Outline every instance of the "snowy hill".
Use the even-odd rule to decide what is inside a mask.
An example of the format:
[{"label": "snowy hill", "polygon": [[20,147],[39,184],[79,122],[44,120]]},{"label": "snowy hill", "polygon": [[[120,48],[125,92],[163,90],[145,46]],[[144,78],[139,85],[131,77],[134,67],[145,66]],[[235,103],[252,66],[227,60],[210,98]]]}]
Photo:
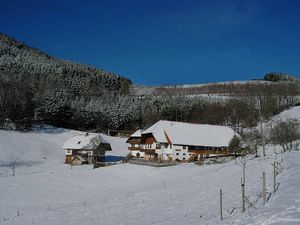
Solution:
[{"label": "snowy hill", "polygon": [[298,120],[299,122],[300,120],[300,106],[297,106],[293,107],[288,110],[286,110],[282,112],[273,118],[274,121],[274,119],[279,120],[277,119],[281,120],[284,120],[288,118],[293,118]]},{"label": "snowy hill", "polygon": [[300,166],[299,164],[300,156],[299,152],[291,152],[284,154],[284,166],[285,170],[283,174],[281,174],[278,181],[281,185],[275,195],[271,195],[269,202],[264,206],[257,206],[253,209],[248,212],[245,217],[235,218],[230,219],[228,224],[245,225],[258,225],[262,224],[269,225],[293,225],[300,224],[300,197],[299,192],[300,188],[300,184],[299,180],[300,176]]},{"label": "snowy hill", "polygon": [[[127,164],[122,164],[93,170],[91,166],[71,167],[63,163],[64,151],[60,148],[65,140],[80,132],[49,127],[26,133],[10,131],[0,131],[0,158],[2,165],[12,158],[22,159],[26,162],[32,162],[29,166],[20,164],[16,169],[16,176],[12,176],[11,168],[2,166],[0,177],[0,224],[11,225],[23,224],[54,225],[83,224],[87,225],[98,224],[106,225],[123,224],[131,224],[135,225],[146,224],[180,224],[184,225],[197,224],[285,224],[294,225],[300,223],[300,183],[299,179],[300,173],[300,152],[289,152],[282,154],[274,154],[274,148],[278,152],[280,148],[275,146],[267,146],[267,157],[249,157],[246,168],[246,194],[253,205],[245,213],[241,213],[241,196],[240,179],[242,175],[242,170],[237,159],[224,164],[201,166],[193,164],[182,164],[177,166],[162,168],[156,168]],[[273,169],[271,165],[277,159],[282,159],[283,171],[277,178],[280,187],[276,193],[272,193]],[[267,204],[263,207],[261,195],[262,172],[266,173],[267,192],[270,196]],[[116,156],[123,152],[124,140],[111,137],[107,137],[116,147]],[[220,222],[219,207],[219,189],[223,190],[223,200],[224,220]],[[298,116],[297,112],[300,108],[294,108],[289,111]]]},{"label": "snowy hill", "polygon": [[51,162],[55,161],[58,162],[63,163],[65,153],[61,147],[65,140],[77,134],[77,132],[68,130],[50,127],[44,127],[44,129],[36,129],[31,132],[22,132],[8,131],[0,130],[0,141],[1,145],[0,150],[0,165],[6,164],[10,163],[14,161],[21,163],[21,162],[29,164],[30,163],[36,163]]},{"label": "snowy hill", "polygon": [[[261,190],[261,172],[265,171],[267,175],[267,189],[272,190],[272,168],[269,163],[275,159],[270,156],[265,160],[261,158],[250,160],[247,167],[247,194],[250,200],[258,203],[245,214],[241,215],[240,190],[240,182],[241,170],[235,161],[226,164],[201,167],[192,164],[188,164],[165,168],[154,168],[135,165],[124,164],[93,170],[89,166],[71,168],[63,164],[49,170],[37,171],[38,166],[32,168],[32,172],[14,176],[1,177],[0,188],[0,221],[4,224],[92,224],[124,224],[259,224],[281,224],[268,222],[272,217],[277,219],[273,221],[288,221],[295,225],[300,219],[298,214],[300,198],[298,194],[299,186],[299,181],[295,178],[299,175],[300,167],[297,162],[300,158],[299,152],[285,153],[283,157],[285,170],[278,180],[281,184],[278,192],[272,196],[266,206],[262,206],[261,200],[258,196]],[[220,188],[224,192],[224,220],[220,222],[218,209],[219,201],[218,194]],[[256,215],[256,211],[264,213]]]},{"label": "snowy hill", "polygon": [[[52,127],[53,126],[42,126],[40,127],[35,127],[33,131],[29,132],[21,132],[0,130],[0,165],[7,165],[15,162],[20,165],[25,165],[30,166],[34,164],[53,164],[55,165],[64,163],[65,156],[65,152],[62,148],[62,146],[66,140],[83,132],[78,131]],[[111,143],[112,150],[108,155],[115,156],[125,156],[129,153],[127,149],[126,138],[120,138],[103,135],[107,142]]]}]

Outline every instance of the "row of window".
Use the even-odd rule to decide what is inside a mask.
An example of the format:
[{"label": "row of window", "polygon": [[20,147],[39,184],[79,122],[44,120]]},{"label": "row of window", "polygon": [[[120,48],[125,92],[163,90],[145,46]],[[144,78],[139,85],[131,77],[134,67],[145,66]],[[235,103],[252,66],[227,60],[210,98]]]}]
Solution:
[{"label": "row of window", "polygon": [[[189,149],[192,150],[225,150],[228,148],[224,147],[217,147],[201,146],[190,146]],[[170,145],[166,143],[166,144],[162,145],[165,147],[163,148],[169,148],[167,147],[172,148],[173,146],[171,143]],[[152,144],[145,144],[145,148],[147,149],[151,149],[152,148]],[[160,148],[161,148],[161,144],[157,144],[155,145],[157,149]],[[182,149],[186,150],[187,148],[188,150],[188,146],[182,146]],[[134,147],[137,145],[132,145],[130,146]],[[178,150],[180,150],[179,148]]]},{"label": "row of window", "polygon": [[[185,153],[181,154],[184,156],[187,154]],[[179,154],[180,153],[176,153],[177,157]],[[190,156],[193,154],[189,153],[189,157]]]},{"label": "row of window", "polygon": [[[224,147],[217,147],[201,146],[190,146],[189,149],[192,150],[226,150],[226,148]],[[152,148],[152,144],[145,144],[145,148],[147,149],[151,149]],[[172,144],[168,145],[168,144],[164,144],[164,147],[167,148],[168,148],[169,145],[169,148],[172,148],[173,147]],[[159,144],[155,144],[156,148],[160,148],[162,146]],[[182,147],[184,150],[187,149],[187,146],[182,146]],[[178,150],[180,151],[180,149],[175,149]]]},{"label": "row of window", "polygon": [[[163,144],[164,148],[169,148],[167,147],[171,148],[174,146],[171,144],[164,144],[164,146]],[[152,144],[145,144],[145,148],[148,149],[152,148]],[[156,144],[156,146],[155,144],[156,148],[160,148],[161,146],[161,144]],[[187,146],[183,146],[183,149],[187,149]],[[133,147],[136,145],[131,145]]]}]

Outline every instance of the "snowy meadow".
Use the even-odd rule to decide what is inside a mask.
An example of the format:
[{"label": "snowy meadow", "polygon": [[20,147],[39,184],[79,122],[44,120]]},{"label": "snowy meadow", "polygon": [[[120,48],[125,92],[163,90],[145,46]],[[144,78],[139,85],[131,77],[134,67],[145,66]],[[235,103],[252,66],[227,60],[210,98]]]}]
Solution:
[{"label": "snowy meadow", "polygon": [[[63,163],[65,151],[61,148],[65,140],[81,132],[72,130],[43,126],[30,132],[0,131],[0,224],[36,224],[40,225],[67,224],[101,224],[105,225],[114,224],[173,224],[287,224],[291,225],[300,224],[300,176],[299,151],[292,151],[280,154],[280,147],[270,145],[266,146],[267,157],[259,157],[249,156],[246,165],[246,195],[249,201],[246,205],[246,212],[242,213],[241,186],[242,168],[238,159],[222,164],[199,166],[192,163],[180,164],[175,166],[160,168],[128,164],[128,163],[94,169],[89,165],[71,167]],[[115,156],[125,156],[129,153],[124,139],[106,136],[112,144],[113,151],[109,154]],[[271,164],[275,161],[280,162],[283,168],[277,178],[278,188],[277,192],[273,194],[273,168]],[[266,191],[267,203],[263,206],[262,191],[262,172],[266,173]],[[220,188],[223,193],[223,220],[220,220]],[[13,176],[12,163],[16,163],[15,176]],[[294,112],[288,116],[299,114]]]}]

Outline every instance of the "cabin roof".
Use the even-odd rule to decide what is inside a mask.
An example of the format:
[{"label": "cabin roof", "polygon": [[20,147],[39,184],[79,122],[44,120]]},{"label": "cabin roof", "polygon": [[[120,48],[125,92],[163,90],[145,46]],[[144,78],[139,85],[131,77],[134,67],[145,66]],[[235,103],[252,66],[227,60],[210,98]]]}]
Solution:
[{"label": "cabin roof", "polygon": [[203,124],[195,124],[189,123],[160,120],[141,133],[144,134],[152,134],[157,141],[161,143],[168,143],[167,136],[173,144],[183,145],[202,146],[206,146],[223,147],[228,146],[232,137],[237,134],[230,127],[213,125]]},{"label": "cabin roof", "polygon": [[76,158],[78,158],[80,161],[85,162],[87,161],[85,158],[79,155],[76,155],[72,160],[72,161]]},{"label": "cabin roof", "polygon": [[101,134],[97,133],[88,133],[84,134],[81,134],[73,137],[69,139],[64,143],[63,147],[64,149],[68,149],[81,150],[81,149],[88,150],[93,150],[97,148],[101,143],[108,144],[109,144]]}]

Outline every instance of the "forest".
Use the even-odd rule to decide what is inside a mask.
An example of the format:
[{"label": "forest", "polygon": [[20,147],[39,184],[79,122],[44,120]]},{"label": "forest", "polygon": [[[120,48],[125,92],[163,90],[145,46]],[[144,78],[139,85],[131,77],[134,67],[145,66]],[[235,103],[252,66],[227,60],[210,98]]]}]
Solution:
[{"label": "forest", "polygon": [[244,127],[255,126],[260,118],[266,119],[293,105],[299,104],[300,88],[299,80],[288,74],[274,72],[267,74],[260,80],[233,83],[229,82],[194,86],[150,87],[136,86],[127,78],[89,66],[58,59],[29,46],[6,35],[0,33],[0,128],[5,129],[17,129],[21,130],[28,129],[35,123],[45,123],[61,127],[83,130],[106,131],[110,129],[119,129],[131,131],[148,126],[160,119],[198,123],[218,124],[231,126],[237,131]]}]

